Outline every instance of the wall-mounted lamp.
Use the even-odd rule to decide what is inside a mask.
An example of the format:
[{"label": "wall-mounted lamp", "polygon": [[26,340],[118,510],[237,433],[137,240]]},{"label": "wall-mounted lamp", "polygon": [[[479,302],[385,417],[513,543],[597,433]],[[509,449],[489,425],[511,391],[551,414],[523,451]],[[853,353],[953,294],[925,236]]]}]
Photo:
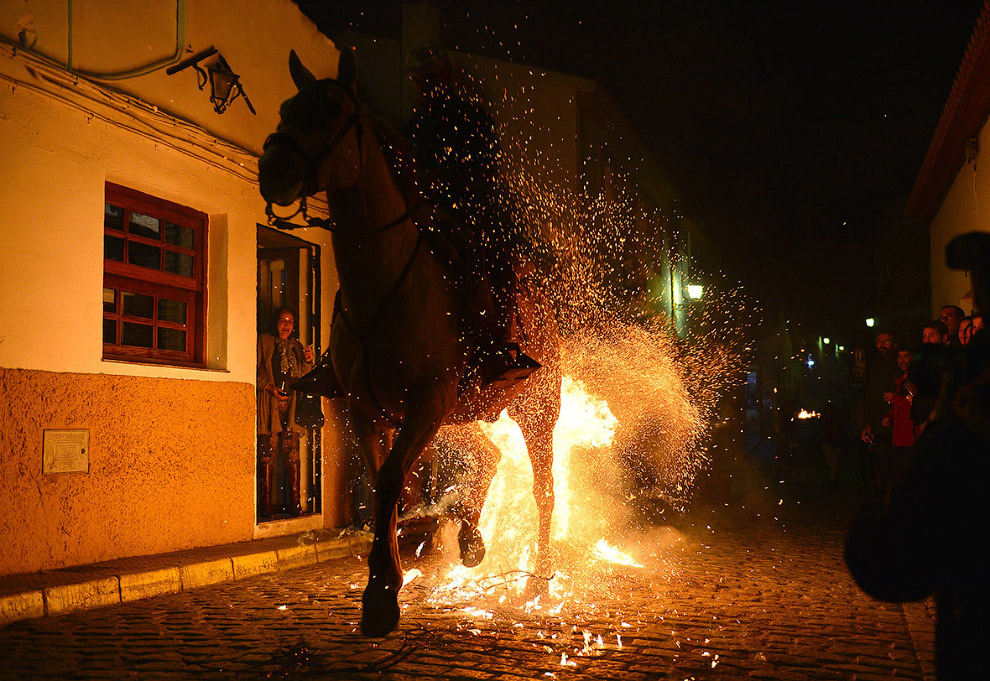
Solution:
[{"label": "wall-mounted lamp", "polygon": [[865,320],[866,326],[870,328],[873,328],[875,324],[875,319],[871,317]]},{"label": "wall-mounted lamp", "polygon": [[823,336],[822,341],[824,345],[829,345],[831,341],[829,337],[824,337]]},{"label": "wall-mounted lamp", "polygon": [[[217,114],[223,114],[227,109],[238,97],[242,97],[251,113],[257,115],[240,82],[240,76],[233,72],[226,60],[218,52],[216,48],[210,47],[165,70],[168,76],[190,67],[194,68],[197,73],[199,90],[205,90],[206,83],[210,82],[210,100]],[[214,55],[218,56],[216,61],[204,68],[198,63]]]},{"label": "wall-mounted lamp", "polygon": [[688,285],[687,288],[688,297],[693,300],[697,300],[701,298],[703,294],[703,285]]}]

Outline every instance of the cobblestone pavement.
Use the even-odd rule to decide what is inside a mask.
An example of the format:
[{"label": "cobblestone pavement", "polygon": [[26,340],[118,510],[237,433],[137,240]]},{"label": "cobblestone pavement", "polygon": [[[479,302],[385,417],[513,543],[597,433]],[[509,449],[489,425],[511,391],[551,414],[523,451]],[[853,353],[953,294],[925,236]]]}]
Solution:
[{"label": "cobblestone pavement", "polygon": [[373,679],[738,679],[931,679],[934,626],[930,604],[900,605],[875,602],[859,592],[844,568],[841,553],[844,531],[858,500],[852,494],[812,488],[812,493],[778,502],[775,489],[758,505],[695,512],[681,529],[656,528],[626,544],[644,567],[600,567],[582,577],[560,578],[571,595],[561,602],[549,597],[536,609],[528,596],[516,596],[496,582],[489,597],[438,596],[436,588],[446,568],[438,552],[418,560],[411,552],[404,566],[424,572],[401,593],[404,615],[397,632],[375,641],[361,637],[357,625],[366,567],[357,559],[335,561],[96,610],[14,623],[0,631],[0,678],[117,679]]}]

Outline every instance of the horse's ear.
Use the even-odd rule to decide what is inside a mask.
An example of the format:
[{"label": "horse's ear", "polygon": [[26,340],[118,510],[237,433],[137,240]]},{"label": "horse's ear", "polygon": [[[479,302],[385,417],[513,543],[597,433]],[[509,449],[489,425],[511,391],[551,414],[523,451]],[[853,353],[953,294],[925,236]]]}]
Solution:
[{"label": "horse's ear", "polygon": [[298,90],[300,90],[308,84],[316,80],[315,76],[303,65],[294,50],[290,50],[289,67],[291,76]]},{"label": "horse's ear", "polygon": [[339,44],[340,56],[338,67],[337,80],[348,87],[354,87],[357,79],[357,60],[353,49],[347,45],[343,43]]}]

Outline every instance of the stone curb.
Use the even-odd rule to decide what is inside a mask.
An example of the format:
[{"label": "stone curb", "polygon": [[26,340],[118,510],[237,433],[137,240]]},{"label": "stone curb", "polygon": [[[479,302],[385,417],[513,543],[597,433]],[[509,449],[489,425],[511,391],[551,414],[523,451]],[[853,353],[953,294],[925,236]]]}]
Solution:
[{"label": "stone curb", "polygon": [[194,589],[199,587],[303,566],[368,553],[371,547],[371,537],[351,535],[287,548],[262,550],[252,553],[232,555],[228,557],[128,572],[65,584],[0,596],[0,628],[18,620],[60,615],[76,611],[121,603]]}]

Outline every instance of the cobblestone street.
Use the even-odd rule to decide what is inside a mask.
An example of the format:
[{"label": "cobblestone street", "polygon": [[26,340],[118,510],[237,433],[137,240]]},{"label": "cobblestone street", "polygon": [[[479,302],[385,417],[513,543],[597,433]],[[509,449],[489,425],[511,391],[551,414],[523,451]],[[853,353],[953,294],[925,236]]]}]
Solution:
[{"label": "cobblestone street", "polygon": [[358,633],[360,596],[366,576],[363,560],[335,561],[107,608],[13,623],[0,631],[1,678],[320,679],[324,678],[675,679],[932,679],[933,627],[931,605],[878,603],[860,593],[845,570],[841,555],[845,526],[861,500],[855,492],[811,487],[778,497],[773,489],[763,492],[763,502],[746,507],[696,511],[680,529],[658,527],[641,537],[636,556],[643,568],[612,566],[569,585],[570,594],[562,604],[550,598],[539,608],[497,589],[490,602],[437,597],[434,589],[445,566],[437,553],[417,559],[410,551],[404,568],[419,568],[424,575],[410,583],[399,598],[405,610],[397,632],[373,642]]}]

